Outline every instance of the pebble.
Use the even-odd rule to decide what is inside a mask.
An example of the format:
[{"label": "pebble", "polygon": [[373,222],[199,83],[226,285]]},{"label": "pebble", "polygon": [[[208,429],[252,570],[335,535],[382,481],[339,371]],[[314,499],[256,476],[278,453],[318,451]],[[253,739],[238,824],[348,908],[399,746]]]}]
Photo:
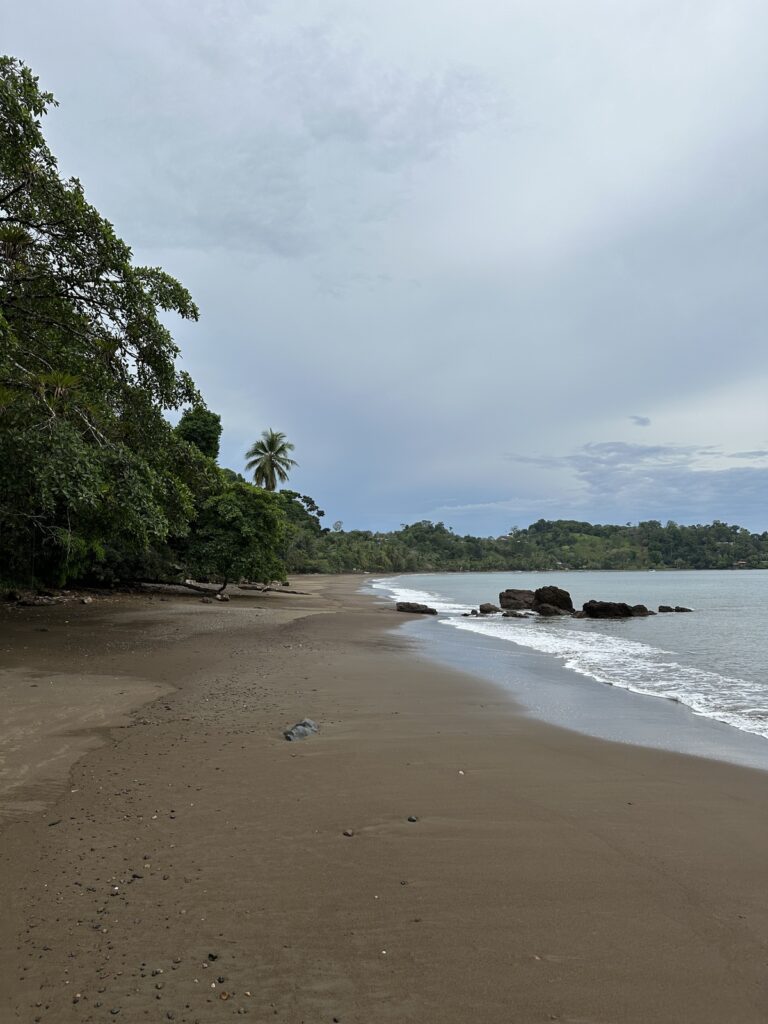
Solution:
[{"label": "pebble", "polygon": [[345,831],[344,829],[343,835],[347,837],[351,837],[354,836],[354,832],[350,829],[346,829]]},{"label": "pebble", "polygon": [[409,822],[414,823],[418,821],[419,819],[417,816],[413,815],[409,815],[407,819],[408,821]]}]

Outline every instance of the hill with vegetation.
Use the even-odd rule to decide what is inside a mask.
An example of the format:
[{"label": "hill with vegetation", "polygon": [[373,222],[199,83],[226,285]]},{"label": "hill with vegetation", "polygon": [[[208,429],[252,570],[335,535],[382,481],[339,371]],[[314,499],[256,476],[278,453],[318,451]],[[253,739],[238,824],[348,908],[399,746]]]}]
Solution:
[{"label": "hill with vegetation", "polygon": [[289,570],[297,572],[334,572],[357,571],[392,572],[538,570],[608,570],[768,568],[768,532],[756,535],[738,526],[721,523],[685,526],[672,522],[645,521],[635,525],[596,525],[571,520],[539,521],[499,537],[485,538],[457,534],[441,523],[418,522],[389,533],[362,531],[323,530],[316,515],[314,526],[307,522],[292,533],[288,554]]}]

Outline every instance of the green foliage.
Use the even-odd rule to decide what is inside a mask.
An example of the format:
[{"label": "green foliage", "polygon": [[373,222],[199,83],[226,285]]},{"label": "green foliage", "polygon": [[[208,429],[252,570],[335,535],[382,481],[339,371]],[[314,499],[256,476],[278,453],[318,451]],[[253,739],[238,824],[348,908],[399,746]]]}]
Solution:
[{"label": "green foliage", "polygon": [[[113,578],[127,567],[161,563],[171,541],[186,536],[202,496],[210,496],[221,482],[211,461],[166,422],[164,411],[202,403],[190,377],[176,369],[177,346],[164,322],[164,314],[174,312],[184,319],[197,319],[197,310],[185,288],[160,269],[134,266],[130,249],[86,199],[77,179],[63,179],[42,134],[41,119],[54,102],[25,65],[10,57],[0,60],[0,564],[6,581],[59,583],[86,575]],[[213,414],[207,414],[209,450]]]},{"label": "green foliage", "polygon": [[246,452],[246,470],[253,473],[254,483],[274,492],[278,482],[286,482],[291,468],[298,464],[289,456],[295,446],[287,440],[284,433],[270,429],[265,429],[261,436]]},{"label": "green foliage", "polygon": [[284,578],[284,564],[278,554],[285,534],[285,509],[281,497],[247,483],[227,483],[203,502],[192,532],[182,548],[182,559],[188,573],[195,579],[225,583],[242,579],[266,582]]},{"label": "green foliage", "polygon": [[200,404],[184,412],[176,428],[177,434],[189,443],[194,445],[205,455],[214,461],[218,460],[220,440],[222,429],[220,415],[212,412]]},{"label": "green foliage", "polygon": [[680,526],[672,521],[665,526],[656,521],[642,522],[636,526],[594,525],[581,522],[540,520],[525,529],[512,529],[509,534],[492,539],[458,535],[441,523],[417,522],[390,533],[375,533],[368,531],[327,531],[295,525],[300,534],[293,538],[286,555],[289,572],[344,572],[348,571],[401,572],[601,569],[643,569],[768,568],[768,533],[753,534],[742,528],[717,522],[710,525]]}]

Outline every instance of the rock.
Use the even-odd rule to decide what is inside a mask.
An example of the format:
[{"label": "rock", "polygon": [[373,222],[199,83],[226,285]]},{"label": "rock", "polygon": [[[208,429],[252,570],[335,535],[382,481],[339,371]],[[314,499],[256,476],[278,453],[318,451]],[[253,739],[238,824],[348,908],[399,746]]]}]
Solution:
[{"label": "rock", "polygon": [[659,605],[658,610],[659,613],[671,613],[675,611],[674,607],[666,605]]},{"label": "rock", "polygon": [[413,602],[397,602],[396,609],[398,612],[402,612],[416,614],[423,614],[436,615],[438,614],[436,610],[424,604]]},{"label": "rock", "polygon": [[213,599],[209,597],[205,596],[201,598],[201,603],[209,604],[213,603]]},{"label": "rock", "polygon": [[499,607],[491,603],[487,602],[479,605],[479,613],[482,615],[486,615],[498,613],[502,610]]},{"label": "rock", "polygon": [[214,596],[216,600],[222,602],[228,602],[230,599],[229,595],[222,593],[218,593]]},{"label": "rock", "polygon": [[555,617],[564,615],[567,613],[558,607],[545,603],[535,605],[535,610],[540,616],[547,617]]},{"label": "rock", "polygon": [[17,602],[19,606],[26,607],[35,607],[50,606],[57,603],[57,599],[49,596],[37,596],[35,597],[31,597],[23,598]]},{"label": "rock", "polygon": [[89,596],[88,596],[81,598],[80,603],[84,605],[88,605],[92,603],[93,603],[93,598]]},{"label": "rock", "polygon": [[521,618],[523,619],[531,617],[525,613],[527,612],[518,610],[507,610],[503,612],[503,617],[510,618]]},{"label": "rock", "polygon": [[479,613],[477,609],[472,609],[470,613],[470,617],[475,617],[479,616]]},{"label": "rock", "polygon": [[409,815],[407,819],[409,823],[414,823],[419,821],[418,817],[414,815]]},{"label": "rock", "polygon": [[346,837],[354,837],[354,833],[352,829],[347,829],[343,831],[343,835]]},{"label": "rock", "polygon": [[677,613],[687,613],[692,612],[692,609],[687,607],[681,606],[675,606],[674,611]]},{"label": "rock", "polygon": [[591,600],[585,603],[583,606],[584,617],[589,618],[603,619],[608,618],[627,618],[632,617],[636,614],[631,606],[622,602],[611,602]]},{"label": "rock", "polygon": [[502,609],[518,610],[531,609],[534,601],[534,592],[531,590],[509,588],[499,594],[499,603]]},{"label": "rock", "polygon": [[312,720],[305,718],[289,729],[284,731],[283,735],[286,740],[291,741],[305,738],[319,731],[318,725]]},{"label": "rock", "polygon": [[655,615],[656,613],[648,609],[645,605],[641,604],[637,604],[632,607],[633,616],[638,617],[646,617],[651,615]]},{"label": "rock", "polygon": [[538,611],[540,605],[548,605],[567,613],[573,612],[574,608],[570,594],[566,591],[558,587],[552,586],[546,586],[537,589],[534,593],[533,609]]}]

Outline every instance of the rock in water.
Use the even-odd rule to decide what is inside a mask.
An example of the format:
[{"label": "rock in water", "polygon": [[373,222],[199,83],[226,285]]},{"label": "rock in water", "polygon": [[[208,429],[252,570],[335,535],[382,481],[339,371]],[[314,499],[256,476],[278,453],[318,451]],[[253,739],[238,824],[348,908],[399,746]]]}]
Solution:
[{"label": "rock in water", "polygon": [[547,605],[555,608],[567,613],[573,612],[574,608],[570,594],[565,590],[555,586],[547,586],[539,588],[534,592],[533,609],[539,611],[539,606]]},{"label": "rock in water", "polygon": [[666,605],[658,605],[658,613],[671,613],[675,611],[674,607]]},{"label": "rock in water", "polygon": [[584,617],[601,619],[608,618],[625,618],[632,617],[636,614],[631,606],[622,602],[611,602],[591,600],[583,604],[583,609]]},{"label": "rock in water", "polygon": [[283,736],[287,741],[291,741],[305,738],[319,731],[318,725],[312,720],[305,718],[290,728],[283,732]]},{"label": "rock in water", "polygon": [[692,609],[687,607],[681,606],[675,606],[674,611],[677,613],[681,613],[692,612]]},{"label": "rock in water", "polygon": [[535,610],[541,617],[555,617],[568,614],[558,607],[545,603],[535,605]]},{"label": "rock in water", "polygon": [[502,609],[517,610],[529,610],[533,607],[534,597],[534,592],[531,590],[510,588],[504,591],[499,594],[499,603]]},{"label": "rock in water", "polygon": [[486,615],[491,614],[498,613],[502,610],[497,606],[488,602],[479,605],[479,613],[482,615]]},{"label": "rock in water", "polygon": [[438,615],[437,610],[426,605],[414,602],[396,602],[396,610],[399,612],[418,614],[423,614]]}]

